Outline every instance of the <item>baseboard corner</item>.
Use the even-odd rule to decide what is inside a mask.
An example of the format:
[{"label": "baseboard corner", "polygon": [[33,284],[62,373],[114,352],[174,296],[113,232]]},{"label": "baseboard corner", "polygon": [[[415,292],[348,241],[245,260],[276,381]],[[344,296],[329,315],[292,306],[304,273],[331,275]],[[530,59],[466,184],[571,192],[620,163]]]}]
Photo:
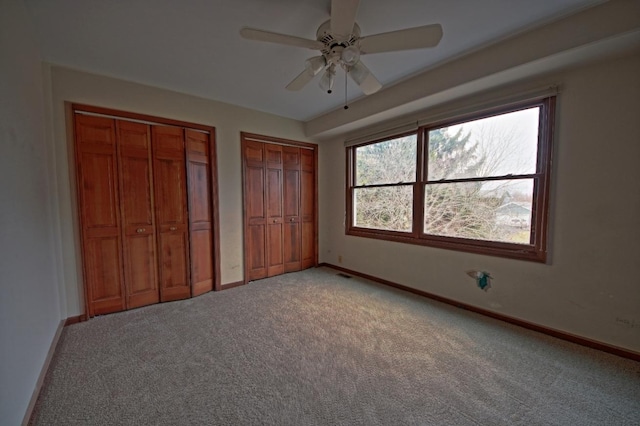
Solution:
[{"label": "baseboard corner", "polygon": [[82,315],[72,316],[67,318],[64,322],[64,326],[68,326],[74,324],[88,320],[85,314],[80,314]]},{"label": "baseboard corner", "polygon": [[221,285],[221,290],[225,290],[241,286],[245,284],[245,282],[243,281],[235,281],[237,282],[233,282]]}]

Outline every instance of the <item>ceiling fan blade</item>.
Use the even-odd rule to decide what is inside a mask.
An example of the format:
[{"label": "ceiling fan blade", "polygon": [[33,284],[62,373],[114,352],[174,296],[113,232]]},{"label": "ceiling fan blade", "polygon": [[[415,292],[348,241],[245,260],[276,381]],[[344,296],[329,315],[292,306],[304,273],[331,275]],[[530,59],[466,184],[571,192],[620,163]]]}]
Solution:
[{"label": "ceiling fan blade", "polygon": [[289,35],[276,33],[252,28],[245,27],[240,30],[240,36],[246,39],[268,42],[293,46],[311,49],[320,50],[325,46],[322,42]]},{"label": "ceiling fan blade", "polygon": [[374,93],[381,89],[382,85],[377,79],[370,71],[362,62],[363,61],[359,61],[349,69],[348,74],[359,86],[365,95],[369,95]]},{"label": "ceiling fan blade", "polygon": [[315,76],[306,69],[305,69],[285,87],[291,91],[296,91],[300,90],[308,84]]},{"label": "ceiling fan blade", "polygon": [[349,37],[353,30],[356,15],[359,3],[359,0],[331,0],[331,10],[330,29],[334,37],[339,37],[345,39]]},{"label": "ceiling fan blade", "polygon": [[439,43],[443,35],[441,24],[433,24],[424,26],[411,28],[373,35],[360,38],[360,44],[361,54],[406,50],[433,47]]}]

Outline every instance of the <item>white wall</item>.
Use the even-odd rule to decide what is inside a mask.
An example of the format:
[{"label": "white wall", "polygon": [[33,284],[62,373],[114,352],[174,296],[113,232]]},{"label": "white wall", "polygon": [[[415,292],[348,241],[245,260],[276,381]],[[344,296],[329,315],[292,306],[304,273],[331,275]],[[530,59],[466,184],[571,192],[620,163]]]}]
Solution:
[{"label": "white wall", "polygon": [[[338,265],[338,256],[342,255],[342,266],[488,310],[628,349],[640,352],[640,193],[640,54],[585,66],[548,77],[548,84],[560,83],[562,91],[558,99],[552,186],[550,245],[550,264],[542,264],[348,236],[344,235],[344,173],[332,173],[335,164],[344,164],[343,140],[335,140],[322,145],[320,152],[320,261]],[[466,274],[466,270],[486,270],[495,278],[488,292],[481,291]]]},{"label": "white wall", "polygon": [[77,215],[75,200],[75,178],[72,159],[73,153],[64,102],[73,102],[116,109],[214,126],[216,130],[218,165],[220,232],[221,282],[225,284],[242,280],[244,275],[243,262],[242,199],[240,141],[240,132],[243,131],[297,140],[306,141],[301,122],[243,108],[152,87],[54,66],[50,66],[52,86],[52,103],[58,184],[57,191],[62,220],[62,247],[68,311],[68,317],[84,313]]},{"label": "white wall", "polygon": [[8,425],[18,424],[22,421],[47,354],[61,320],[55,250],[55,220],[49,183],[52,177],[49,148],[45,142],[46,125],[42,66],[31,25],[22,0],[0,0],[0,183],[0,320],[0,423]]}]

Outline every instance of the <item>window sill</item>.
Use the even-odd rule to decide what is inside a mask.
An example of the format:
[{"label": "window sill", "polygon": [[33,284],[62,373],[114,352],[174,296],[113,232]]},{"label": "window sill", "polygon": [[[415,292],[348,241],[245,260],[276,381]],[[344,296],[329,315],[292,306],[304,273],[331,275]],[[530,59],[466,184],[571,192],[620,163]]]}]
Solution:
[{"label": "window sill", "polygon": [[415,234],[354,227],[346,230],[346,235],[417,245],[491,256],[543,263],[547,263],[547,253],[536,249],[535,245],[516,244],[490,241],[486,241],[428,235],[418,236]]}]

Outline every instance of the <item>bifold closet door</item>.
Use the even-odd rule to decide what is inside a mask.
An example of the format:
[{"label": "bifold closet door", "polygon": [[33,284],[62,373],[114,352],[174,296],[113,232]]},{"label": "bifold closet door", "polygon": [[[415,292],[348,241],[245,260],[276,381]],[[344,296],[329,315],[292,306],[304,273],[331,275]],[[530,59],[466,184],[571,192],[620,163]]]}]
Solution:
[{"label": "bifold closet door", "polygon": [[74,110],[77,186],[82,248],[82,260],[88,317],[140,307],[160,302],[187,298],[213,290],[216,277],[214,254],[216,248],[216,202],[215,142],[212,128],[196,130],[176,125],[162,125],[117,118],[92,111]]},{"label": "bifold closet door", "polygon": [[160,286],[160,301],[168,301],[182,299],[191,297],[191,289],[189,277],[189,246],[187,200],[187,188],[184,129],[177,127],[153,125],[152,132],[155,208],[158,240],[158,267]]},{"label": "bifold closet door", "polygon": [[120,207],[122,220],[124,275],[128,309],[139,307],[159,302],[159,295],[157,279],[156,236],[153,202],[153,182],[151,162],[151,140],[150,129],[148,125],[134,122],[118,120],[116,124],[117,128],[120,192]]},{"label": "bifold closet door", "polygon": [[213,274],[212,255],[213,233],[211,191],[210,134],[186,129],[187,176],[189,208],[189,222],[191,273],[192,292],[194,296],[213,290]]},{"label": "bifold closet door", "polygon": [[81,223],[84,277],[86,285],[89,316],[126,310],[126,302],[123,270],[121,221],[119,203],[118,164],[115,120],[107,118],[82,115],[76,115],[75,121],[77,178]]},{"label": "bifold closet door", "polygon": [[246,280],[249,281],[312,267],[316,264],[315,167],[315,150],[304,147],[252,140],[247,134],[243,134],[242,141],[244,211],[245,227],[245,268]]}]

